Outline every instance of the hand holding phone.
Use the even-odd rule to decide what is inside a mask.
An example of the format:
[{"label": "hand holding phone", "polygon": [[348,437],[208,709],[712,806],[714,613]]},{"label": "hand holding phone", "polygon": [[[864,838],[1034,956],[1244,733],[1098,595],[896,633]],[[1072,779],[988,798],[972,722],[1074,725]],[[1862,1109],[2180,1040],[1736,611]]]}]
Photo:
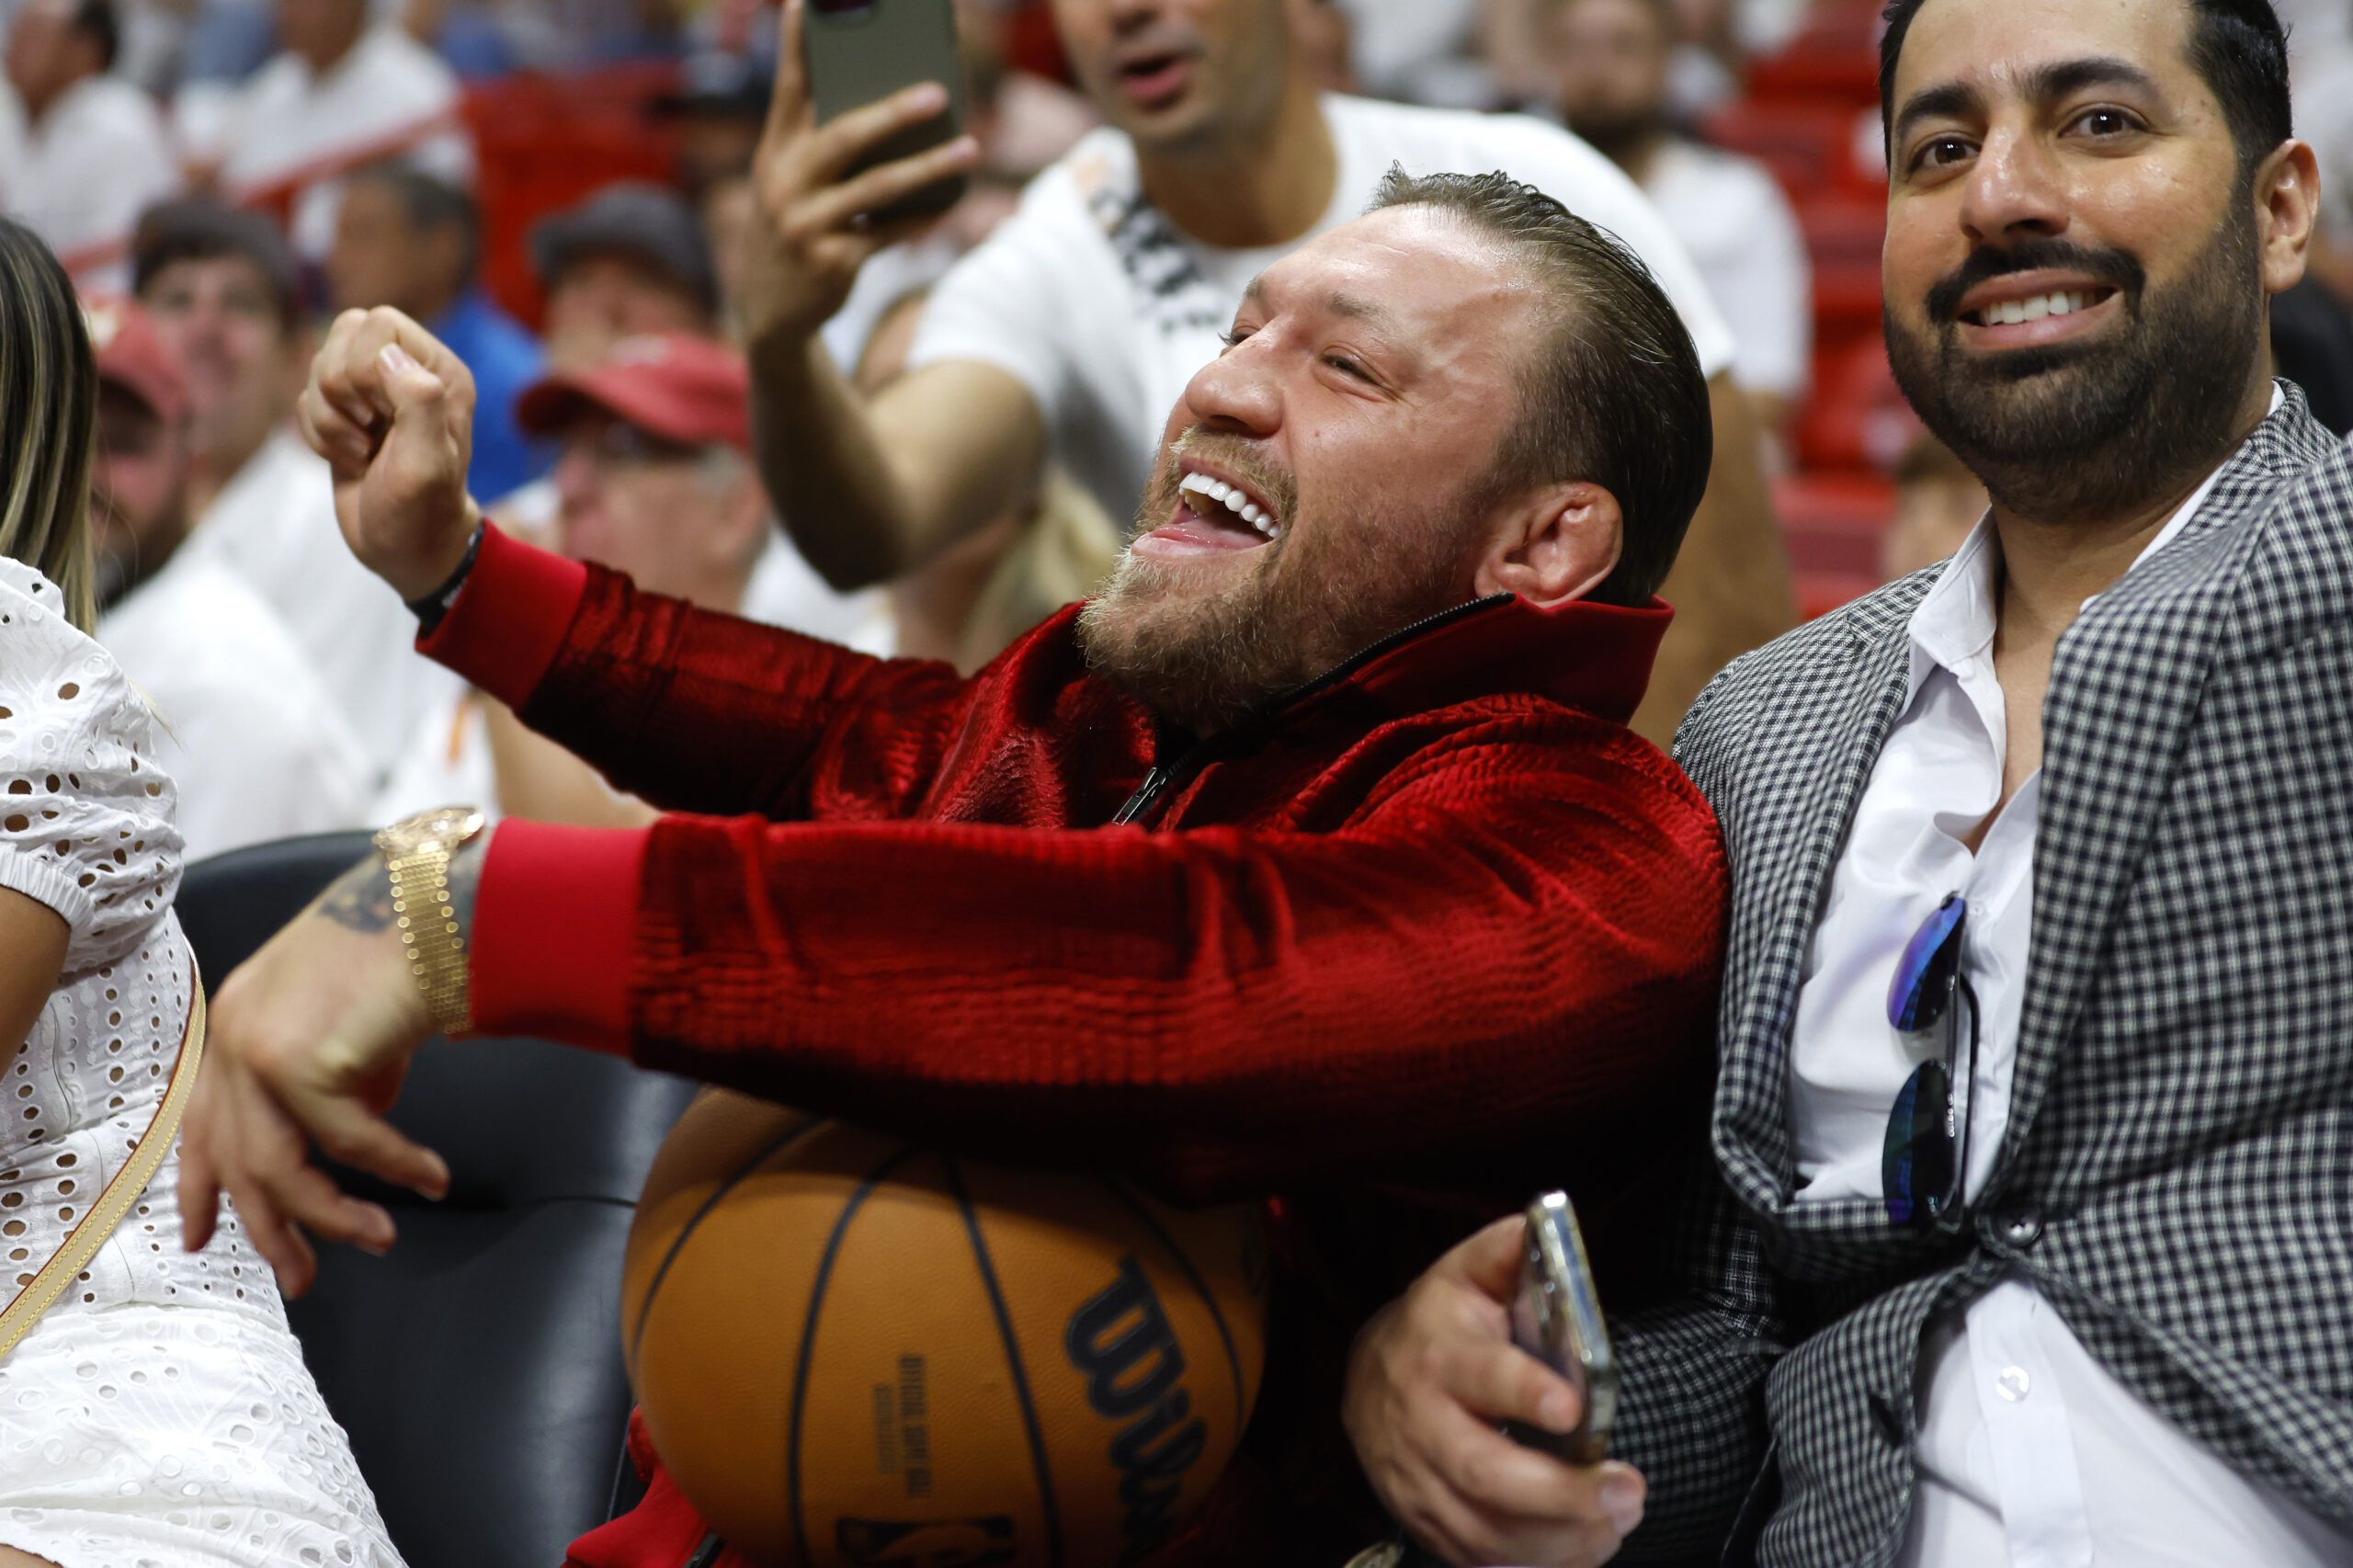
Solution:
[{"label": "hand holding phone", "polygon": [[759,210],[739,305],[752,347],[805,342],[841,307],[864,263],[877,251],[919,231],[955,196],[979,155],[975,139],[960,131],[961,83],[947,0],[784,0],[773,101],[754,165],[754,185]]},{"label": "hand holding phone", "polygon": [[1584,1406],[1576,1427],[1564,1436],[1514,1425],[1506,1428],[1517,1440],[1577,1464],[1599,1464],[1607,1456],[1617,1398],[1617,1374],[1604,1319],[1573,1206],[1564,1192],[1540,1195],[1527,1209],[1519,1287],[1511,1307],[1512,1336],[1520,1348],[1544,1361],[1579,1391]]}]

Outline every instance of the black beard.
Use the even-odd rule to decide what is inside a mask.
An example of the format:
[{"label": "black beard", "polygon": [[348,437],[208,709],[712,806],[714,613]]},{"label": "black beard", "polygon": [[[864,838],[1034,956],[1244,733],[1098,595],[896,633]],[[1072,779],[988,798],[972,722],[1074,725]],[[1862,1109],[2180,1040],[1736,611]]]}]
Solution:
[{"label": "black beard", "polygon": [[[2122,252],[2091,250],[2059,240],[2031,239],[2003,252],[1981,251],[1931,291],[1925,304],[1930,331],[1916,335],[1883,307],[1886,345],[1895,381],[1926,426],[1979,477],[1995,501],[2019,517],[2057,524],[2097,521],[2146,506],[2211,466],[2234,440],[2244,392],[2262,349],[2264,317],[2252,214],[2244,199],[2234,199],[2229,214],[2181,281],[2150,291],[2140,265]],[[1959,349],[1957,302],[1965,290],[1989,278],[2045,267],[2082,272],[2115,286],[2127,317],[2122,333],[2109,341],[1968,357]]]}]

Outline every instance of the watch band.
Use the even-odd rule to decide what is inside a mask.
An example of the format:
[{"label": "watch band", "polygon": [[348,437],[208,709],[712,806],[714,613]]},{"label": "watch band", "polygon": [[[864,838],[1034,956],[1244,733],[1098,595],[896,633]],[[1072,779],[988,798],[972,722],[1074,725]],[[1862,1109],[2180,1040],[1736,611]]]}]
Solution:
[{"label": "watch band", "polygon": [[424,812],[383,830],[374,839],[389,875],[395,922],[413,974],[422,989],[433,1024],[444,1035],[466,1034],[472,1027],[466,943],[449,892],[449,873],[454,854],[481,833],[485,824],[478,810],[451,807]]},{"label": "watch band", "polygon": [[487,522],[478,520],[469,539],[465,551],[451,574],[441,585],[419,598],[404,601],[405,607],[418,620],[420,636],[430,635],[446,616],[467,580],[477,561]]}]

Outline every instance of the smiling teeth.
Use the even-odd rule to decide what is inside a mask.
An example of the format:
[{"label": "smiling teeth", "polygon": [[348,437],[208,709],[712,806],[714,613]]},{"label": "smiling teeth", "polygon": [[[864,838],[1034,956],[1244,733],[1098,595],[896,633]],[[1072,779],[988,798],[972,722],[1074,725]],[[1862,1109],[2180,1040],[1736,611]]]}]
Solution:
[{"label": "smiling teeth", "polygon": [[1208,475],[1197,472],[1185,475],[1178,485],[1180,493],[1205,497],[1222,505],[1233,515],[1270,540],[1279,537],[1281,528],[1270,514],[1250,500],[1243,490]]},{"label": "smiling teeth", "polygon": [[2065,291],[2027,300],[2005,301],[1986,306],[1978,314],[1984,325],[2022,324],[2052,316],[2065,315],[2089,308],[2093,298],[2088,291]]}]

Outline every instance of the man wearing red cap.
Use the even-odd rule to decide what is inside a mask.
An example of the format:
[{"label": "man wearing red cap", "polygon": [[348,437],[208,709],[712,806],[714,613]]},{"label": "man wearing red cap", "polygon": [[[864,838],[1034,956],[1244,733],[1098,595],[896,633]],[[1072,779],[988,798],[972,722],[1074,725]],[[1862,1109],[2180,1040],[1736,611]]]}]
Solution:
[{"label": "man wearing red cap", "polygon": [[[848,642],[868,631],[860,601],[835,594],[804,567],[775,529],[748,449],[748,377],[740,355],[709,339],[682,333],[625,338],[589,369],[554,374],[527,389],[517,403],[517,423],[530,436],[552,440],[561,454],[550,480],[556,503],[549,542],[564,556],[624,573],[642,587],[707,609],[760,619]],[[642,821],[652,813],[608,788],[574,756],[525,731],[504,704],[469,687],[432,712],[376,802],[375,816],[387,821],[454,798],[480,801],[489,812],[596,825]]]},{"label": "man wearing red cap", "polygon": [[92,507],[102,618],[97,634],[163,716],[166,765],[181,788],[179,823],[190,860],[257,841],[350,827],[362,821],[368,801],[366,760],[335,704],[275,611],[244,580],[210,553],[179,551],[190,526],[188,403],[181,364],[140,306],[124,301],[90,303],[85,310],[100,378]]}]

